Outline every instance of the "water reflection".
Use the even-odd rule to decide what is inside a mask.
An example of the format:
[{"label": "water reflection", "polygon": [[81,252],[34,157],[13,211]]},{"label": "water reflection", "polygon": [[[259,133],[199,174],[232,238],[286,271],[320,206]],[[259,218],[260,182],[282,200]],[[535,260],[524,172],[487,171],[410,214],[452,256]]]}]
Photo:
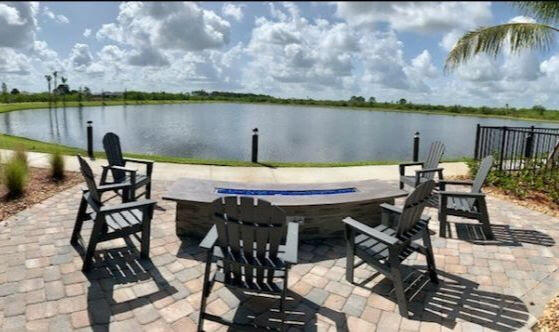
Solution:
[{"label": "water reflection", "polygon": [[260,131],[260,159],[264,161],[311,161],[315,162],[377,160],[410,160],[413,134],[420,130],[422,143],[420,154],[425,153],[429,142],[438,139],[443,140],[447,146],[446,157],[472,156],[476,124],[518,126],[533,125],[542,126],[542,124],[511,120],[389,112],[373,112],[344,109],[266,105],[217,104],[204,104],[136,105],[64,108],[19,111],[0,114],[0,132],[84,148],[86,144],[86,121],[93,120],[95,148],[101,148],[101,138],[105,132],[112,131],[120,135],[124,150],[130,152],[210,159],[226,159],[249,160],[252,128],[258,127]]}]

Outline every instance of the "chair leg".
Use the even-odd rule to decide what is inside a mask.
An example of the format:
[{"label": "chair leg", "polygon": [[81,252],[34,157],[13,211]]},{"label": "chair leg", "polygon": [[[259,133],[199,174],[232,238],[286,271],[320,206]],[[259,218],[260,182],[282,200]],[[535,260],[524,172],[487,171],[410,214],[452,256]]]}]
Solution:
[{"label": "chair leg", "polygon": [[355,235],[353,231],[350,226],[345,225],[346,247],[346,280],[352,285],[354,281],[354,250],[355,238],[354,240]]},{"label": "chair leg", "polygon": [[407,301],[404,290],[403,283],[399,266],[395,267],[392,267],[391,270],[392,279],[399,307],[400,315],[405,318],[409,318]]},{"label": "chair leg", "polygon": [[400,181],[399,184],[399,189],[402,190],[404,189],[404,182]]},{"label": "chair leg", "polygon": [[82,197],[76,218],[76,219],[75,223],[70,242],[72,245],[76,245],[78,243],[78,239],[83,225],[83,223],[86,218],[87,203],[86,198]]},{"label": "chair leg", "polygon": [[446,212],[443,211],[443,209],[439,209],[438,217],[439,221],[439,236],[443,238],[446,238],[446,231],[448,226],[447,223],[447,216]]},{"label": "chair leg", "polygon": [[286,295],[288,283],[288,270],[286,270],[285,275],[284,281],[284,285],[282,290],[280,302],[280,306],[281,328],[282,332],[287,330],[285,322],[286,318],[285,309],[285,305]]},{"label": "chair leg", "polygon": [[429,231],[427,228],[424,232],[423,237],[423,246],[424,244],[426,254],[425,254],[427,262],[427,267],[429,272],[430,280],[433,282],[438,284],[439,282],[436,270],[436,266],[430,236]]},{"label": "chair leg", "polygon": [[203,332],[203,324],[205,312],[206,302],[207,304],[207,298],[209,295],[210,286],[209,283],[209,278],[211,270],[210,271],[211,265],[211,261],[212,253],[208,250],[207,254],[205,271],[203,284],[203,288],[201,302],[197,332]]},{"label": "chair leg", "polygon": [[482,224],[482,228],[486,238],[489,240],[494,240],[495,238],[491,228],[490,223],[488,212],[486,204],[485,199],[480,199],[478,205],[481,215],[479,220]]},{"label": "chair leg", "polygon": [[146,199],[150,199],[151,197],[151,179],[147,182],[145,190],[145,195]]},{"label": "chair leg", "polygon": [[148,212],[144,210],[143,215],[142,229],[141,242],[141,255],[140,253],[141,258],[145,259],[149,258],[150,238],[150,228],[152,216],[152,211],[151,213],[152,208],[150,208]]},{"label": "chair leg", "polygon": [[94,226],[92,230],[89,242],[83,264],[82,271],[88,271],[94,254],[96,246],[99,241],[99,238],[104,224],[104,220],[99,218],[95,220]]}]

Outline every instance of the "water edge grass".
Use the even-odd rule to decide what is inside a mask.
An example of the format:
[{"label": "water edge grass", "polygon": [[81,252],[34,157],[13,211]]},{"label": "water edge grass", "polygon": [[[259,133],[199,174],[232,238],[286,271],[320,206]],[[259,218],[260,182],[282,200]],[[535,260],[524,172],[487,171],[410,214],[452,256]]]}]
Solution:
[{"label": "water edge grass", "polygon": [[[167,156],[132,153],[125,153],[125,156],[132,158],[150,159],[156,162],[174,163],[181,164],[190,164],[224,166],[251,167],[337,167],[358,166],[381,165],[391,165],[398,164],[399,161],[390,160],[384,161],[366,161],[344,162],[274,162],[262,161],[258,163],[253,163],[249,161],[227,160],[213,160]],[[4,134],[0,134],[0,149],[15,150],[21,147],[30,152],[39,152],[52,154],[59,153],[65,155],[75,156],[76,154],[87,155],[86,150],[59,144],[45,142],[22,137]],[[455,158],[444,160],[444,162],[461,162],[469,160],[469,158]],[[96,158],[105,159],[105,153],[98,151],[93,153]]]}]

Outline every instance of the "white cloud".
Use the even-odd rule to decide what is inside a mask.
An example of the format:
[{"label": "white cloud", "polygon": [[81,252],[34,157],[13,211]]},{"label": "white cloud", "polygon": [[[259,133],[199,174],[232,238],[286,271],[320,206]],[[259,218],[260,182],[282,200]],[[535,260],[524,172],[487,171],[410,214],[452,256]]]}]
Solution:
[{"label": "white cloud", "polygon": [[4,2],[0,4],[0,47],[4,47],[25,48],[32,44],[35,38],[35,34],[37,27],[37,22],[36,18],[39,6],[37,3],[31,2]]},{"label": "white cloud", "polygon": [[91,29],[87,28],[86,28],[83,33],[83,36],[87,38],[91,35],[92,31]]},{"label": "white cloud", "polygon": [[152,48],[145,48],[138,51],[133,51],[130,55],[128,60],[129,64],[136,66],[154,66],[156,67],[167,66],[170,64],[166,56],[156,49]]},{"label": "white cloud", "polygon": [[382,22],[389,23],[392,28],[398,31],[409,31],[423,33],[443,32],[452,29],[460,28],[469,29],[489,22],[492,16],[490,8],[491,4],[486,2],[338,2],[336,14],[340,17],[345,19],[349,24],[355,25],[372,24]]},{"label": "white cloud", "polygon": [[56,14],[46,6],[45,6],[43,10],[43,15],[56,22],[62,24],[68,24],[70,23],[69,19],[65,16],[61,14]]},{"label": "white cloud", "polygon": [[74,70],[79,71],[85,71],[92,62],[93,58],[87,44],[76,43],[73,47],[70,54],[69,58],[69,62]]},{"label": "white cloud", "polygon": [[26,75],[31,71],[32,65],[28,57],[10,48],[0,47],[0,74]]},{"label": "white cloud", "polygon": [[154,48],[189,51],[200,51],[206,49],[220,48],[229,42],[230,26],[229,22],[225,20],[212,11],[200,8],[197,4],[188,2],[127,2],[121,4],[117,22],[103,25],[96,35],[99,40],[105,38],[144,49],[149,47]]},{"label": "white cloud", "polygon": [[242,21],[244,15],[243,14],[243,8],[242,10],[243,5],[237,5],[230,3],[225,3],[222,8],[222,12],[224,16],[228,16],[233,18],[238,22]]}]

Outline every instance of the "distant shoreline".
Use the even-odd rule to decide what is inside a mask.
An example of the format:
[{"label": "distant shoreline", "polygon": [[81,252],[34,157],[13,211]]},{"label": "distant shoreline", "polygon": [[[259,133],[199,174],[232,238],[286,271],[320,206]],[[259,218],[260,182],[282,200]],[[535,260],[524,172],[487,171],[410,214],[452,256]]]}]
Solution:
[{"label": "distant shoreline", "polygon": [[[521,116],[477,113],[461,111],[455,112],[440,110],[425,110],[410,108],[390,108],[383,104],[382,106],[333,105],[316,101],[312,103],[280,102],[246,101],[247,100],[230,99],[211,99],[189,100],[140,100],[136,101],[108,100],[104,102],[98,101],[86,101],[82,102],[82,107],[109,106],[132,105],[184,104],[217,103],[252,104],[270,105],[319,107],[339,109],[347,109],[363,111],[384,112],[397,112],[426,114],[456,116],[463,116],[485,118],[506,119],[513,120],[555,123],[559,123],[559,111],[546,111],[557,113],[557,119],[542,118],[541,116]],[[20,103],[0,103],[0,113],[23,110],[34,109],[44,109],[49,108],[49,102],[24,102]],[[66,101],[66,107],[79,107],[79,102],[75,101]],[[57,102],[57,108],[63,108],[62,102]]]}]

